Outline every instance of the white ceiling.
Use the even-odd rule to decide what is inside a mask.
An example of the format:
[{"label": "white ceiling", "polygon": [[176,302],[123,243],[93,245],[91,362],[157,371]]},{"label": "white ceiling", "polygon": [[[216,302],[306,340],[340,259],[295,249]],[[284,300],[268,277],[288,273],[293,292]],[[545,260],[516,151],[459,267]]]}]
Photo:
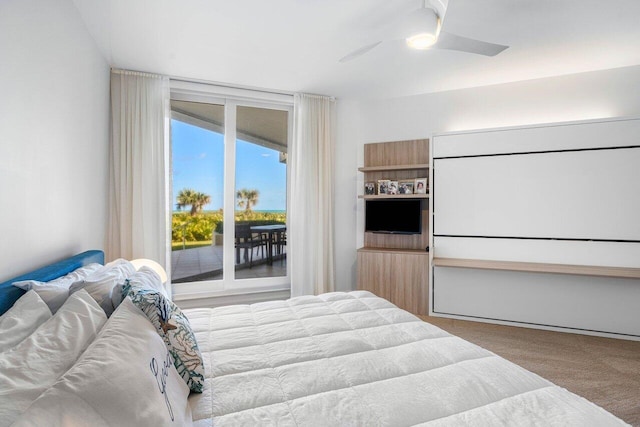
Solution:
[{"label": "white ceiling", "polygon": [[450,0],[443,29],[463,36],[511,46],[495,58],[445,50],[410,51],[400,44],[384,43],[368,53],[348,63],[338,63],[340,58],[361,46],[379,40],[378,33],[404,14],[420,6],[419,0],[73,0],[88,28],[106,57],[114,67],[250,87],[331,95],[342,98],[387,98],[532,79],[640,64],[640,0]]}]

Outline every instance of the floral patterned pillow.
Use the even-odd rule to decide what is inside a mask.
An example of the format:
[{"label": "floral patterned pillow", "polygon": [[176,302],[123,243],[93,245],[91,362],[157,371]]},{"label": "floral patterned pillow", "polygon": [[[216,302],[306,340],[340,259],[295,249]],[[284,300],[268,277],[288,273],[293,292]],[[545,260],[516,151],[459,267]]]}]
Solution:
[{"label": "floral patterned pillow", "polygon": [[137,287],[125,282],[122,293],[123,297],[128,296],[136,306],[142,310],[149,319],[163,339],[173,359],[175,367],[192,392],[202,393],[204,384],[204,366],[202,357],[188,319],[176,305],[157,290]]}]

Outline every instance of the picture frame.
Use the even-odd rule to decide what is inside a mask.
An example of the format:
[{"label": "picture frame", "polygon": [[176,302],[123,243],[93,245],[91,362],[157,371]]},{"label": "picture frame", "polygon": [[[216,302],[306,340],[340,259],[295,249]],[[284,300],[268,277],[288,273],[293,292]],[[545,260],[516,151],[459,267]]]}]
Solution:
[{"label": "picture frame", "polygon": [[389,181],[389,186],[387,192],[387,194],[392,195],[397,195],[398,193],[398,181]]},{"label": "picture frame", "polygon": [[406,181],[399,181],[398,192],[400,194],[413,194],[414,186],[414,180]]},{"label": "picture frame", "polygon": [[373,182],[365,182],[364,187],[364,194],[367,195],[375,195],[376,193],[376,184]]},{"label": "picture frame", "polygon": [[427,192],[427,178],[417,178],[415,179],[414,190],[414,194],[426,194]]},{"label": "picture frame", "polygon": [[378,180],[377,183],[378,190],[377,193],[379,195],[388,194],[388,189],[390,184],[390,180]]}]

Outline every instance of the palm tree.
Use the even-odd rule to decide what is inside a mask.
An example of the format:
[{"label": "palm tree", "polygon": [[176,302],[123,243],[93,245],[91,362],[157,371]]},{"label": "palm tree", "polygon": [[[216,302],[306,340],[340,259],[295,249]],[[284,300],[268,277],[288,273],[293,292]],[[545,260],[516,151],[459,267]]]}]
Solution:
[{"label": "palm tree", "polygon": [[245,209],[245,212],[251,212],[251,208],[257,204],[259,200],[259,191],[255,189],[250,190],[246,189],[242,189],[237,191],[238,207]]},{"label": "palm tree", "polygon": [[193,216],[202,211],[202,209],[206,204],[210,203],[210,196],[206,194],[201,192],[197,192],[192,189],[187,188],[180,191],[177,196],[177,202],[176,206],[178,211],[187,206],[191,206],[190,215]]},{"label": "palm tree", "polygon": [[193,204],[192,203],[192,207],[191,216],[195,215],[194,210],[195,208],[195,212],[198,213],[202,211],[203,207],[211,202],[211,200],[210,196],[206,194],[201,192],[197,192],[195,196],[195,200]]}]

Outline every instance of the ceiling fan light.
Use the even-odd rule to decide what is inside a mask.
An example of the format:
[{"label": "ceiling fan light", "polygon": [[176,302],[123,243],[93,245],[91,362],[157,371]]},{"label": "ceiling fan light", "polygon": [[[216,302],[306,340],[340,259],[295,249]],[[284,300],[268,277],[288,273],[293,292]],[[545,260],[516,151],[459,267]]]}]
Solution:
[{"label": "ceiling fan light", "polygon": [[407,44],[410,48],[420,50],[428,49],[436,43],[437,39],[436,35],[428,33],[419,33],[407,38],[406,41]]},{"label": "ceiling fan light", "polygon": [[441,23],[436,11],[432,8],[427,7],[423,7],[414,11],[402,25],[402,30],[407,44],[410,48],[420,50],[427,49],[436,43],[440,31]]}]

